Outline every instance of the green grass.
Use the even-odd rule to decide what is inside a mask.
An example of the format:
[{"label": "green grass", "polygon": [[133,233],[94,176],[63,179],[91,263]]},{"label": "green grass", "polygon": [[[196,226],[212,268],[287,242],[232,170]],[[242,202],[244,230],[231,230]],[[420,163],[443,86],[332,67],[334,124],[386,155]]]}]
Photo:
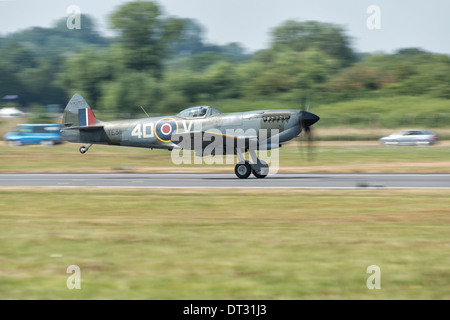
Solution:
[{"label": "green grass", "polygon": [[[66,144],[54,147],[34,146],[13,147],[4,145],[0,147],[0,172],[69,172],[126,171],[146,172],[165,171],[210,171],[233,172],[234,164],[213,165],[199,164],[191,164],[173,165],[171,158],[171,152],[164,150],[153,150],[137,148],[106,146],[93,146],[84,156],[78,152],[79,144]],[[443,145],[411,147],[407,146],[383,146],[376,144],[354,144],[350,143],[318,143],[312,150],[311,158],[308,158],[305,146],[302,150],[298,145],[284,146],[279,150],[280,171],[285,172],[449,172],[450,166],[450,149],[447,143]]]},{"label": "green grass", "polygon": [[352,144],[349,142],[334,146],[325,144],[325,145],[318,144],[311,149],[311,153],[308,158],[308,153],[304,153],[300,147],[291,147],[281,148],[280,157],[281,169],[289,170],[292,165],[294,171],[331,172],[419,172],[425,173],[428,172],[450,172],[450,150],[447,145],[443,146],[398,146],[366,145]]},{"label": "green grass", "polygon": [[[447,191],[311,191],[299,190],[269,191],[222,191],[177,189],[171,190],[139,190],[61,189],[1,188],[0,196],[0,299],[450,299],[449,217],[450,199]],[[82,290],[67,290],[68,265],[78,265],[81,269]],[[367,290],[368,265],[378,265],[381,269],[381,290]]]},{"label": "green grass", "polygon": [[[313,98],[309,105],[313,112],[322,113],[390,113],[399,114],[422,113],[449,113],[450,100],[441,98],[433,98],[425,96],[395,96],[391,97],[375,96],[371,98],[356,98],[352,100],[332,103],[315,102]],[[231,99],[216,102],[213,106],[224,112],[240,112],[248,110],[277,109],[297,109],[301,107],[302,101],[293,104],[292,94],[287,94],[286,96],[270,97],[266,99],[244,100]]]},{"label": "green grass", "polygon": [[396,114],[427,113],[448,113],[450,110],[450,100],[446,99],[434,98],[423,96],[395,96],[391,97],[385,97],[363,98],[353,100],[321,105],[317,106],[317,113],[387,113]]}]

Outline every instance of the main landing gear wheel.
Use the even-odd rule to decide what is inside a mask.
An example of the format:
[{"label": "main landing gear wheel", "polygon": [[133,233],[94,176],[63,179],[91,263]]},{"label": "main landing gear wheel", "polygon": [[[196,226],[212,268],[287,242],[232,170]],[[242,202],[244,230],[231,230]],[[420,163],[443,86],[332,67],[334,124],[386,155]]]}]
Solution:
[{"label": "main landing gear wheel", "polygon": [[258,163],[258,169],[252,169],[252,172],[255,177],[259,179],[261,179],[265,178],[268,174],[269,170],[269,166],[268,165],[265,161],[259,160]]},{"label": "main landing gear wheel", "polygon": [[235,167],[235,173],[237,177],[241,179],[245,179],[249,177],[252,171],[251,167],[248,161],[244,161],[246,162],[239,162]]}]

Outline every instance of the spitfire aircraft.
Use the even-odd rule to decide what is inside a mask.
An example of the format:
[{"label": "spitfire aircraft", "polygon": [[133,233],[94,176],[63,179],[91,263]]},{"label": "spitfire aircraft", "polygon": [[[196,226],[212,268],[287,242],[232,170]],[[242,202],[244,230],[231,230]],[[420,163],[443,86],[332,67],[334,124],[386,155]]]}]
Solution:
[{"label": "spitfire aircraft", "polygon": [[[238,162],[235,167],[235,173],[238,178],[244,179],[249,177],[251,173],[257,178],[265,178],[270,170],[267,163],[259,159],[256,154],[256,150],[270,150],[281,147],[281,144],[298,136],[303,131],[307,135],[310,131],[310,127],[320,119],[316,114],[302,110],[267,110],[233,113],[222,113],[211,106],[199,106],[188,108],[175,115],[143,118],[139,119],[104,122],[97,119],[91,108],[82,96],[75,94],[65,108],[62,121],[62,135],[65,140],[75,143],[84,143],[89,145],[80,147],[79,151],[83,154],[87,152],[91,146],[95,144],[151,148],[172,150],[178,148],[195,150],[195,154],[199,156],[232,154],[237,156]],[[223,144],[223,148],[214,148],[208,153],[209,147],[216,140]],[[248,151],[253,162],[246,161],[244,156]]]}]

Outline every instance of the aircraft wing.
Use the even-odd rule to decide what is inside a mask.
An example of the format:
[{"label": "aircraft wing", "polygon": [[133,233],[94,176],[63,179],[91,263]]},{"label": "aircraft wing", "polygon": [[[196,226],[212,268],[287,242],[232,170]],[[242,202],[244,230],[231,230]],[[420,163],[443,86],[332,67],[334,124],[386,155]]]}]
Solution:
[{"label": "aircraft wing", "polygon": [[247,149],[250,143],[259,141],[257,136],[241,135],[231,135],[225,134],[215,131],[209,131],[207,130],[205,131],[188,132],[173,134],[171,137],[171,141],[175,144],[179,146],[180,148],[194,150],[201,148],[201,149],[205,149],[209,145],[213,143],[217,146],[221,146],[225,148],[234,147],[238,146]]},{"label": "aircraft wing", "polygon": [[257,141],[258,137],[254,135],[243,135],[245,134],[239,135],[231,135],[219,133],[220,132],[205,131],[204,133],[204,137],[207,138],[216,137],[221,136],[224,140],[227,139],[241,140],[248,141],[252,140]]}]

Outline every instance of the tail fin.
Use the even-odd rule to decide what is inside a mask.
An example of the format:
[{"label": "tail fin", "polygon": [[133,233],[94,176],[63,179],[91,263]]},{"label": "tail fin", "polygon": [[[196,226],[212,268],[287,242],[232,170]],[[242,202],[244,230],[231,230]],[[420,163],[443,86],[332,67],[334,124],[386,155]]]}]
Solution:
[{"label": "tail fin", "polygon": [[82,96],[76,93],[71,99],[67,105],[64,111],[62,123],[63,128],[77,127],[81,127],[94,126],[100,122],[96,119],[94,114],[92,110],[88,104]]},{"label": "tail fin", "polygon": [[62,121],[62,128],[61,132],[64,139],[70,142],[93,143],[99,143],[102,141],[103,123],[95,118],[95,116],[91,108],[81,95],[75,94],[65,108]]}]

